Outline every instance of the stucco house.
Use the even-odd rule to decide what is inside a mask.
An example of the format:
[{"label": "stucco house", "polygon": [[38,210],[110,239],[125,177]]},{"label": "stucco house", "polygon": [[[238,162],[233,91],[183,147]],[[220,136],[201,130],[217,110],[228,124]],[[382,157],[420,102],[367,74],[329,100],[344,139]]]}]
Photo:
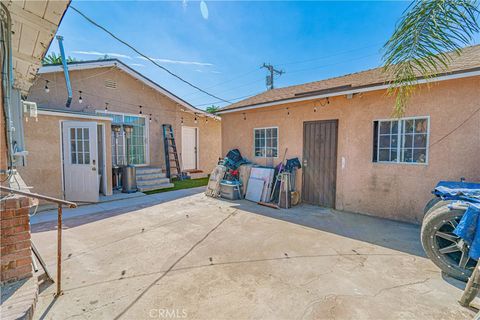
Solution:
[{"label": "stucco house", "polygon": [[389,77],[379,68],[315,82],[270,90],[228,106],[220,111],[222,118],[222,154],[233,148],[238,148],[244,156],[259,164],[270,165],[279,163],[287,147],[287,158],[296,157],[302,158],[303,166],[297,178],[297,188],[302,194],[303,202],[354,212],[413,222],[421,222],[423,215],[422,209],[431,196],[430,192],[439,180],[458,180],[462,177],[471,181],[479,181],[480,174],[480,45],[465,48],[460,56],[454,55],[448,71],[427,80],[419,78],[417,91],[411,100],[404,116],[400,118],[393,117],[394,97],[387,95]]},{"label": "stucco house", "polygon": [[[212,171],[221,154],[221,129],[220,118],[196,108],[117,59],[69,63],[68,67],[73,96],[69,108],[66,104],[68,94],[62,65],[51,65],[40,68],[38,78],[30,90],[27,99],[38,104],[37,117],[26,115],[24,122],[26,144],[28,151],[26,161],[35,164],[18,168],[26,183],[38,192],[66,200],[96,202],[100,194],[111,195],[115,177],[112,173],[112,166],[130,164],[137,166],[137,185],[141,191],[170,187],[171,183],[165,173],[166,163],[162,125],[168,124],[172,126],[182,170],[191,172],[193,176]],[[130,126],[132,131],[127,137],[124,130]]]}]

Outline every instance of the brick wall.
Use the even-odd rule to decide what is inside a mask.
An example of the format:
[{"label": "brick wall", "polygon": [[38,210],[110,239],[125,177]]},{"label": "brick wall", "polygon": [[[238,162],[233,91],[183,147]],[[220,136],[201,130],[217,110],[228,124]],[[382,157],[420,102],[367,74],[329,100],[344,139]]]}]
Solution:
[{"label": "brick wall", "polygon": [[30,238],[29,209],[32,204],[30,199],[25,197],[16,197],[0,201],[0,224],[1,228],[0,249],[1,270],[0,275],[0,282],[3,283],[15,281],[32,276],[32,255]]}]

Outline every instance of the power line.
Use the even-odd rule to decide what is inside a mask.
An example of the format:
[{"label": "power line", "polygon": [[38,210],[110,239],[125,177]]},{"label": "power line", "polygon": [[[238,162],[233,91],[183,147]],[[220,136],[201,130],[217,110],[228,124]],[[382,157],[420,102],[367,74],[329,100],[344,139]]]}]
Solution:
[{"label": "power line", "polygon": [[[333,57],[363,50],[369,48],[376,48],[376,44],[381,45],[384,42],[378,43],[373,45],[365,46],[345,51],[342,51],[328,55],[326,55],[316,58],[305,60],[287,62],[276,64],[278,66],[284,66],[289,65],[300,64],[315,61],[327,59]],[[239,74],[237,77],[229,79],[211,86],[210,86],[205,89],[210,89],[239,79],[258,71],[258,69],[255,69],[248,72]],[[197,92],[190,92],[183,96],[185,97],[192,96]],[[300,70],[294,70],[294,72],[304,71],[309,69],[302,69]],[[342,62],[340,63],[347,63],[352,60]],[[318,68],[317,66],[313,68]],[[256,79],[255,83],[258,81]],[[220,92],[225,92],[224,90]],[[289,70],[289,74],[291,73]],[[249,82],[252,83],[254,82]],[[230,90],[225,90],[228,91]]]},{"label": "power line", "polygon": [[361,47],[358,48],[345,51],[341,51],[334,54],[323,56],[316,58],[304,60],[282,63],[276,64],[279,66],[285,66],[287,65],[300,64],[315,61],[326,59],[331,57],[335,57],[339,55],[343,55],[349,53],[360,51],[364,49],[375,48],[376,48],[376,45],[380,45],[384,43],[377,43],[377,44]]},{"label": "power line", "polygon": [[158,63],[125,41],[119,38],[107,29],[100,25],[80,11],[76,8],[70,4],[70,8],[72,9],[82,16],[82,17],[95,26],[108,34],[116,40],[128,47],[135,52],[149,61],[169,74],[190,86],[214,98],[222,101],[227,103],[231,102],[208,92],[205,90],[184,79],[163,66]]},{"label": "power line", "polygon": [[[263,92],[258,92],[256,93],[247,95],[239,97],[229,99],[231,100],[234,101],[232,100],[237,100],[254,96],[259,94]],[[212,105],[219,102],[220,101],[216,101],[208,103],[207,103],[196,105],[194,106],[197,107],[208,105]]]}]

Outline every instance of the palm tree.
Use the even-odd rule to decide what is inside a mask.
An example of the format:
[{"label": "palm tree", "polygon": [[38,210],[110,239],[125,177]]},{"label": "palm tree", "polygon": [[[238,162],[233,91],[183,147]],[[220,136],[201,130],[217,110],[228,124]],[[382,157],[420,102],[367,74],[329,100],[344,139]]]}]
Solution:
[{"label": "palm tree", "polygon": [[206,112],[213,114],[214,114],[218,112],[220,108],[217,106],[213,105],[211,106],[210,106],[206,108]]},{"label": "palm tree", "polygon": [[[42,61],[42,65],[55,65],[62,64],[62,59],[59,53],[58,56],[55,52],[51,52],[51,53],[44,57],[44,58]],[[67,56],[67,63],[77,62],[78,60],[75,58],[69,56],[68,58]]]},{"label": "palm tree", "polygon": [[418,77],[429,78],[448,69],[449,64],[455,55],[460,55],[463,46],[472,44],[474,35],[480,31],[480,26],[478,22],[479,8],[479,0],[415,0],[409,6],[398,23],[392,36],[384,46],[384,54],[383,58],[385,70],[393,80],[390,82],[389,93],[396,96],[395,107],[395,113],[398,117],[404,113],[409,99],[415,91],[415,85]]}]

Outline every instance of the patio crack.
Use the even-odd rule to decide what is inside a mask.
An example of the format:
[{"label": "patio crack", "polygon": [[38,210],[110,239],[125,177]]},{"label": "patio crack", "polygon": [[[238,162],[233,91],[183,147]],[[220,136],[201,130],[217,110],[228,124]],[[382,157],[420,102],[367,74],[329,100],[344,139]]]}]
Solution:
[{"label": "patio crack", "polygon": [[114,319],[119,319],[132,307],[153,287],[158,284],[158,282],[162,280],[168,273],[173,270],[175,266],[179,263],[186,257],[198,246],[203,242],[216,230],[224,223],[230,218],[235,215],[237,209],[233,210],[228,216],[223,219],[214,227],[210,230],[199,240],[188,250],[181,256],[163,273],[157,278],[140,293],[124,310],[117,315]]}]

